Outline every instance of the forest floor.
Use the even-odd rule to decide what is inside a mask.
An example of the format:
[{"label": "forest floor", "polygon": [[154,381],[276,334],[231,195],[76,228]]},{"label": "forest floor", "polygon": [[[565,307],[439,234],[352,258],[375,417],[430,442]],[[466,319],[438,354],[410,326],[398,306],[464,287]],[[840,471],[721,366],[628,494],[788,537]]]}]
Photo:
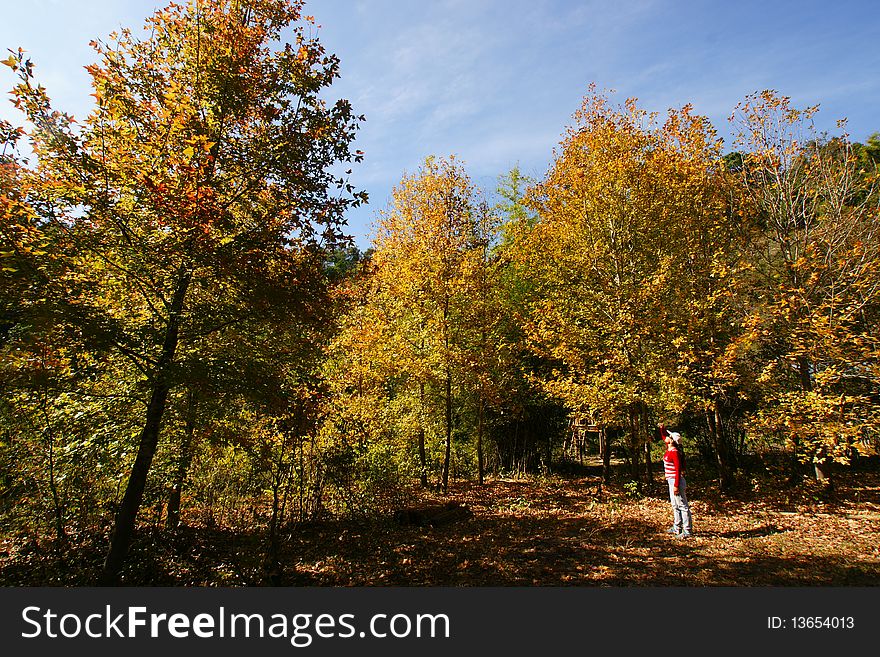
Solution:
[{"label": "forest floor", "polygon": [[[359,520],[340,520],[302,525],[283,537],[279,568],[267,573],[262,561],[266,531],[224,530],[190,525],[171,532],[155,529],[141,532],[124,583],[131,585],[247,586],[269,583],[300,586],[568,586],[847,586],[880,584],[880,472],[845,472],[838,476],[834,502],[818,502],[807,483],[772,488],[774,479],[746,481],[736,496],[720,497],[713,482],[696,480],[688,488],[694,520],[694,537],[682,540],[666,533],[672,519],[665,484],[657,475],[650,494],[638,495],[616,485],[599,487],[600,479],[587,468],[576,474],[527,480],[493,479],[483,486],[462,482],[452,484],[448,496],[423,492],[409,501],[415,505],[441,504],[453,500],[471,511],[470,517],[436,527],[399,524],[392,516]],[[102,557],[103,540],[70,553],[62,562],[48,558],[37,548],[26,549],[9,539],[0,539],[0,582],[9,585],[85,584],[84,573],[95,573]]]}]

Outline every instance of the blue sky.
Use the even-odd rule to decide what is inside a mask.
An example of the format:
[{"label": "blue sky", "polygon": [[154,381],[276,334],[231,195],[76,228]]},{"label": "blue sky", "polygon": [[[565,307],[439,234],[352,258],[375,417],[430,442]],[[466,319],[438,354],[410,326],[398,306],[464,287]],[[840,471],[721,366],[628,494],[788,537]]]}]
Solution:
[{"label": "blue sky", "polygon": [[[836,119],[847,116],[851,137],[860,141],[880,129],[880,7],[875,0],[802,1],[564,0],[310,0],[305,9],[322,25],[321,40],[342,59],[342,75],[330,95],[349,98],[357,112],[367,115],[356,146],[367,153],[365,162],[354,170],[353,182],[370,193],[371,205],[349,215],[349,231],[366,247],[371,223],[404,171],[414,172],[427,154],[460,156],[477,183],[491,189],[499,175],[518,163],[525,172],[540,178],[591,81],[621,98],[636,96],[645,109],[661,111],[688,103],[710,118],[723,137],[728,135],[727,115],[749,93],[771,87],[792,98],[795,106],[822,104],[816,124],[833,132]],[[150,0],[0,0],[0,47],[26,48],[57,107],[80,117],[90,110],[89,79],[81,67],[95,60],[87,42],[122,26],[137,26],[161,3]],[[13,108],[2,102],[0,118],[16,118]],[[12,76],[0,70],[0,86],[10,88]]]}]

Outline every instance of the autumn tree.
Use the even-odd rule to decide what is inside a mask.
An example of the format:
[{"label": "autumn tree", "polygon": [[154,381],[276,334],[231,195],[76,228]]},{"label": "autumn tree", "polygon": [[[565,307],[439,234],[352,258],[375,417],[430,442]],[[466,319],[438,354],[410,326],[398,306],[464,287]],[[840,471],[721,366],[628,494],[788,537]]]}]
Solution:
[{"label": "autumn tree", "polygon": [[574,411],[600,424],[623,427],[628,434],[634,477],[639,475],[640,450],[646,449],[655,421],[673,417],[698,401],[709,409],[719,393],[708,378],[712,363],[723,351],[708,347],[719,335],[724,319],[716,313],[724,290],[698,283],[724,272],[729,244],[724,236],[725,204],[715,180],[720,170],[717,138],[705,118],[692,115],[689,107],[671,112],[662,124],[630,100],[621,108],[612,107],[604,95],[591,93],[578,113],[545,180],[532,193],[531,202],[540,220],[519,246],[537,287],[532,291],[529,337],[534,350],[555,365],[543,378],[545,388]]},{"label": "autumn tree", "polygon": [[548,371],[549,361],[537,356],[529,349],[526,319],[529,315],[529,305],[537,293],[537,286],[522,246],[535,228],[539,216],[527,204],[528,192],[537,182],[516,166],[498,179],[493,213],[498,217],[498,238],[490,250],[488,271],[491,281],[489,293],[484,298],[488,306],[484,312],[492,321],[489,339],[491,343],[490,358],[483,370],[492,403],[486,406],[488,436],[491,440],[491,453],[487,455],[487,462],[495,471],[524,472],[550,468],[556,441],[565,411],[558,401],[547,395],[535,381]]},{"label": "autumn tree", "polygon": [[876,431],[877,348],[876,323],[880,286],[880,237],[877,219],[880,200],[876,165],[852,144],[845,132],[831,138],[818,133],[812,121],[818,107],[800,109],[793,107],[789,98],[767,91],[751,96],[737,107],[732,119],[739,130],[738,145],[744,156],[737,183],[752,270],[754,303],[743,340],[744,348],[760,354],[757,380],[761,385],[763,426],[786,436],[798,455],[814,466],[816,479],[830,485],[830,467],[833,462],[847,462],[852,446],[866,431]]},{"label": "autumn tree", "polygon": [[[76,505],[73,482],[82,482],[85,474],[95,464],[65,444],[74,411],[57,400],[56,385],[69,378],[70,368],[58,368],[63,357],[55,343],[59,337],[43,318],[48,306],[40,282],[62,276],[65,270],[59,259],[59,229],[42,221],[32,202],[32,179],[27,168],[27,160],[18,151],[18,143],[25,130],[3,121],[0,125],[0,219],[0,348],[2,355],[0,374],[0,414],[5,428],[0,443],[3,458],[4,484],[8,490],[26,490],[28,494],[14,497],[16,503],[9,505],[9,527],[50,525],[60,547],[67,547],[69,515]],[[87,401],[79,410],[81,418],[92,419],[91,409]],[[47,329],[40,335],[31,336],[37,326]],[[8,65],[15,62],[15,56],[4,61]]]},{"label": "autumn tree", "polygon": [[[367,391],[372,390],[372,400],[386,407],[387,425],[398,427],[397,433],[415,437],[420,479],[427,486],[431,435],[440,437],[440,480],[443,490],[448,490],[455,430],[469,400],[479,416],[482,402],[479,368],[486,359],[486,314],[482,305],[488,284],[486,265],[492,227],[487,207],[480,200],[462,165],[456,160],[429,157],[417,173],[405,176],[395,189],[389,207],[379,219],[373,253],[365,279],[361,283],[362,296],[345,322],[350,326],[342,335],[358,399],[364,399]],[[364,413],[361,422],[372,414]]]},{"label": "autumn tree", "polygon": [[[385,510],[397,500],[407,481],[413,476],[420,478],[424,487],[428,485],[426,408],[413,389],[417,387],[411,367],[402,367],[409,355],[409,345],[401,345],[388,313],[387,298],[381,295],[381,283],[373,277],[371,260],[365,267],[336,287],[334,297],[338,330],[328,348],[322,367],[322,377],[328,389],[323,401],[323,420],[320,435],[327,482],[329,506],[350,515],[357,515],[380,508]],[[412,443],[414,436],[417,440],[416,451]]]},{"label": "autumn tree", "polygon": [[[181,360],[198,362],[200,345],[210,336],[225,339],[245,322],[307,319],[312,310],[310,283],[320,273],[318,247],[336,240],[343,210],[366,199],[335,173],[334,165],[361,158],[349,149],[358,121],[346,100],[327,106],[323,90],[338,76],[339,61],[324,51],[300,2],[281,0],[246,3],[233,0],[194,0],[182,6],[171,4],[147,20],[143,37],[126,28],[105,42],[93,42],[100,61],[89,67],[96,107],[81,124],[53,109],[45,89],[35,83],[32,63],[18,50],[6,62],[21,79],[13,91],[15,102],[34,126],[30,136],[37,164],[27,172],[29,200],[42,225],[57,233],[64,258],[64,275],[38,278],[40,298],[51,300],[53,325],[78,336],[97,355],[96,367],[122,367],[146,403],[135,439],[135,451],[103,572],[103,582],[116,582],[127,554],[169,402],[188,378]],[[294,339],[310,340],[305,331]]]},{"label": "autumn tree", "polygon": [[872,173],[880,162],[880,132],[875,132],[869,136],[864,144],[856,143],[853,144],[853,149],[863,171],[867,174]]},{"label": "autumn tree", "polygon": [[[735,341],[739,337],[744,313],[743,279],[747,266],[744,260],[742,233],[737,230],[734,206],[728,193],[729,168],[721,156],[722,143],[706,118],[693,115],[688,106],[677,112],[670,112],[658,135],[665,161],[663,176],[666,241],[657,264],[664,269],[664,320],[658,330],[656,348],[664,363],[663,368],[676,383],[674,388],[683,394],[684,409],[705,421],[722,490],[728,491],[733,483],[732,445],[743,415],[743,368],[735,349]],[[664,402],[662,389],[660,407],[668,409]]]},{"label": "autumn tree", "polygon": [[651,138],[640,126],[646,115],[631,103],[622,111],[612,110],[600,94],[586,98],[545,180],[533,190],[532,203],[540,219],[521,246],[536,285],[533,295],[528,330],[532,349],[555,365],[544,379],[545,388],[575,413],[589,414],[593,422],[629,426],[633,467],[638,460],[639,433],[632,422],[639,417],[653,386],[649,346],[651,328],[659,321],[659,304],[652,306],[654,296],[645,292],[656,275],[657,254],[664,234],[650,211],[653,194],[643,164]]}]

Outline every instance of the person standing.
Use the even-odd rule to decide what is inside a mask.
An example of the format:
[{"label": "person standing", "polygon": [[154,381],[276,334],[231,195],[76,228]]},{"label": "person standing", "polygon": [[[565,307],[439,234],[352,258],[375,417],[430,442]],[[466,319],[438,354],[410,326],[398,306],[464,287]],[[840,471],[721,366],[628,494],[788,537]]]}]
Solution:
[{"label": "person standing", "polygon": [[687,538],[692,535],[692,516],[686,495],[686,482],[684,474],[685,466],[685,458],[680,433],[667,431],[661,426],[661,431],[667,450],[663,457],[665,475],[669,488],[669,492],[673,513],[674,524],[668,531],[678,537]]}]

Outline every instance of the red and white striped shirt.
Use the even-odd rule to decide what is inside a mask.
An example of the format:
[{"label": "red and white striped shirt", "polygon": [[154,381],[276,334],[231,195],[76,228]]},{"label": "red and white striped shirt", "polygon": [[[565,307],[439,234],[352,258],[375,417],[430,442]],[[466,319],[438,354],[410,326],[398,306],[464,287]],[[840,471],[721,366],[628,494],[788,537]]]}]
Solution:
[{"label": "red and white striped shirt", "polygon": [[680,457],[678,451],[674,448],[666,451],[663,457],[664,466],[666,479],[673,479],[675,487],[680,487],[681,467]]}]

